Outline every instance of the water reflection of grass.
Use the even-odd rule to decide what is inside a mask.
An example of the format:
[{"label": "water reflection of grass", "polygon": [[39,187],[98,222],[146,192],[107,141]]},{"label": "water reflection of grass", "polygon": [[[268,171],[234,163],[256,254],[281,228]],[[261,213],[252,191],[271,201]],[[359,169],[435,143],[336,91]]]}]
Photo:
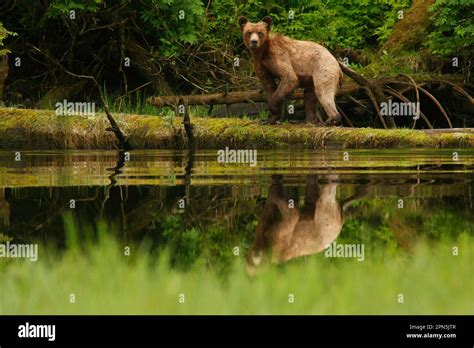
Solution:
[{"label": "water reflection of grass", "polygon": [[[243,255],[236,257],[236,262],[224,280],[202,264],[196,264],[186,272],[169,269],[169,256],[162,254],[156,259],[142,246],[131,247],[131,256],[124,256],[124,246],[107,236],[103,225],[96,240],[80,244],[69,235],[70,248],[60,255],[40,249],[39,262],[12,260],[1,263],[2,280],[0,284],[0,314],[109,314],[141,314],[266,314],[451,314],[473,313],[473,238],[464,233],[455,243],[443,241],[430,246],[420,243],[412,253],[384,254],[383,249],[366,251],[365,261],[359,263],[353,259],[327,259],[321,254],[291,262],[284,266],[264,266],[252,279],[246,274]],[[456,245],[459,249],[459,255],[454,257],[451,249]],[[76,303],[69,303],[70,293],[75,294]],[[185,294],[185,303],[179,303],[179,294]],[[289,294],[294,294],[295,303],[288,303]],[[403,294],[404,303],[397,302],[399,294]]]}]

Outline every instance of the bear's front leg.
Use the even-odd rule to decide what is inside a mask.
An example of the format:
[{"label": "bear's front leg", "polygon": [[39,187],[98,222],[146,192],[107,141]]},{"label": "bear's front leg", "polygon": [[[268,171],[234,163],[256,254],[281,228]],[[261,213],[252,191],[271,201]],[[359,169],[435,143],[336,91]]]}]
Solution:
[{"label": "bear's front leg", "polygon": [[[267,70],[261,66],[257,66],[256,73],[262,84],[263,90],[268,102],[269,102],[271,98],[277,89],[277,85],[276,85],[274,76]],[[270,111],[272,115],[270,115],[268,120],[261,123],[265,123],[274,124],[280,119],[280,112],[274,108],[270,106]]]},{"label": "bear's front leg", "polygon": [[284,78],[281,78],[280,83],[277,89],[273,94],[269,100],[269,109],[272,114],[280,118],[282,111],[282,107],[284,103],[291,95],[294,91],[298,85],[298,79],[295,73],[286,75]]},{"label": "bear's front leg", "polygon": [[273,95],[277,88],[274,77],[269,73],[270,72],[258,70],[257,75],[261,81],[263,88],[264,93],[268,101],[271,97]]},{"label": "bear's front leg", "polygon": [[283,113],[282,107],[283,101],[273,101],[273,97],[276,89],[275,88],[273,93],[267,96],[269,107],[270,115],[269,115],[267,123],[270,124],[274,124],[278,122],[280,120]]}]

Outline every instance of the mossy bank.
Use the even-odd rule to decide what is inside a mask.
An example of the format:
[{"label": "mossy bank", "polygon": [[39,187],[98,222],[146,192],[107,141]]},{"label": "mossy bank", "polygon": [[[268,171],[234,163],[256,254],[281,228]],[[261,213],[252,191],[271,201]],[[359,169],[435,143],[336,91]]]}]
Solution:
[{"label": "mossy bank", "polygon": [[[262,125],[255,120],[232,118],[198,118],[191,117],[196,147],[202,149],[221,148],[227,146],[242,148],[254,147],[258,149],[287,148],[289,146],[297,148],[375,148],[446,147],[474,147],[474,133],[472,129],[463,129],[440,131],[425,131],[405,129],[386,130],[382,129],[332,127],[325,128],[302,124]],[[104,114],[99,113],[94,117],[90,118],[79,116],[57,116],[53,110],[40,110],[5,108],[0,108],[0,149],[116,149],[118,144],[114,134],[106,130],[110,126]],[[113,115],[134,149],[179,149],[187,147],[187,139],[181,118],[167,118],[155,116],[118,114]]]}]

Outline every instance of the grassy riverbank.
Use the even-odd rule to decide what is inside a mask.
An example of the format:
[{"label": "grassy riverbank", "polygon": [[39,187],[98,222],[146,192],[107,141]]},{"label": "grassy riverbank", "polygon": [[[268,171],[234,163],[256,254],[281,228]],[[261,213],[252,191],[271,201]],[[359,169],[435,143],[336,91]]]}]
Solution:
[{"label": "grassy riverbank", "polygon": [[[256,120],[229,118],[205,118],[191,117],[198,149],[211,149],[228,147],[266,149],[294,147],[300,148],[388,148],[433,147],[474,147],[474,133],[469,129],[450,132],[430,132],[406,129],[385,130],[381,129],[332,127],[326,128],[302,124],[262,125]],[[111,132],[105,131],[109,125],[104,114],[99,113],[93,118],[74,116],[57,116],[53,110],[40,110],[5,108],[0,108],[0,148],[5,149],[114,149],[118,146],[116,140]],[[163,149],[186,148],[186,136],[180,118],[117,114],[115,116],[121,128],[127,135],[131,144],[134,149]]]}]

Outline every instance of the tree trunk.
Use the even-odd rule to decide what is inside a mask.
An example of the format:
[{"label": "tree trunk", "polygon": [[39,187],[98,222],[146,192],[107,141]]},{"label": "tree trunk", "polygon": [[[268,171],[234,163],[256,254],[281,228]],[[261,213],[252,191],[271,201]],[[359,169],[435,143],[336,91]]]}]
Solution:
[{"label": "tree trunk", "polygon": [[6,55],[2,57],[1,56],[0,69],[0,106],[4,105],[3,104],[3,100],[4,84],[6,79],[8,75],[8,56]]},{"label": "tree trunk", "polygon": [[[220,93],[214,94],[198,95],[176,96],[172,96],[152,97],[148,99],[148,102],[158,107],[167,106],[174,106],[178,105],[180,100],[182,100],[188,105],[208,105],[231,104],[250,102],[266,102],[267,98],[262,91],[240,91],[236,92]],[[346,84],[338,91],[338,96],[348,95],[356,93],[360,88],[354,84]],[[298,100],[303,99],[303,91],[298,89],[290,99]]]}]

